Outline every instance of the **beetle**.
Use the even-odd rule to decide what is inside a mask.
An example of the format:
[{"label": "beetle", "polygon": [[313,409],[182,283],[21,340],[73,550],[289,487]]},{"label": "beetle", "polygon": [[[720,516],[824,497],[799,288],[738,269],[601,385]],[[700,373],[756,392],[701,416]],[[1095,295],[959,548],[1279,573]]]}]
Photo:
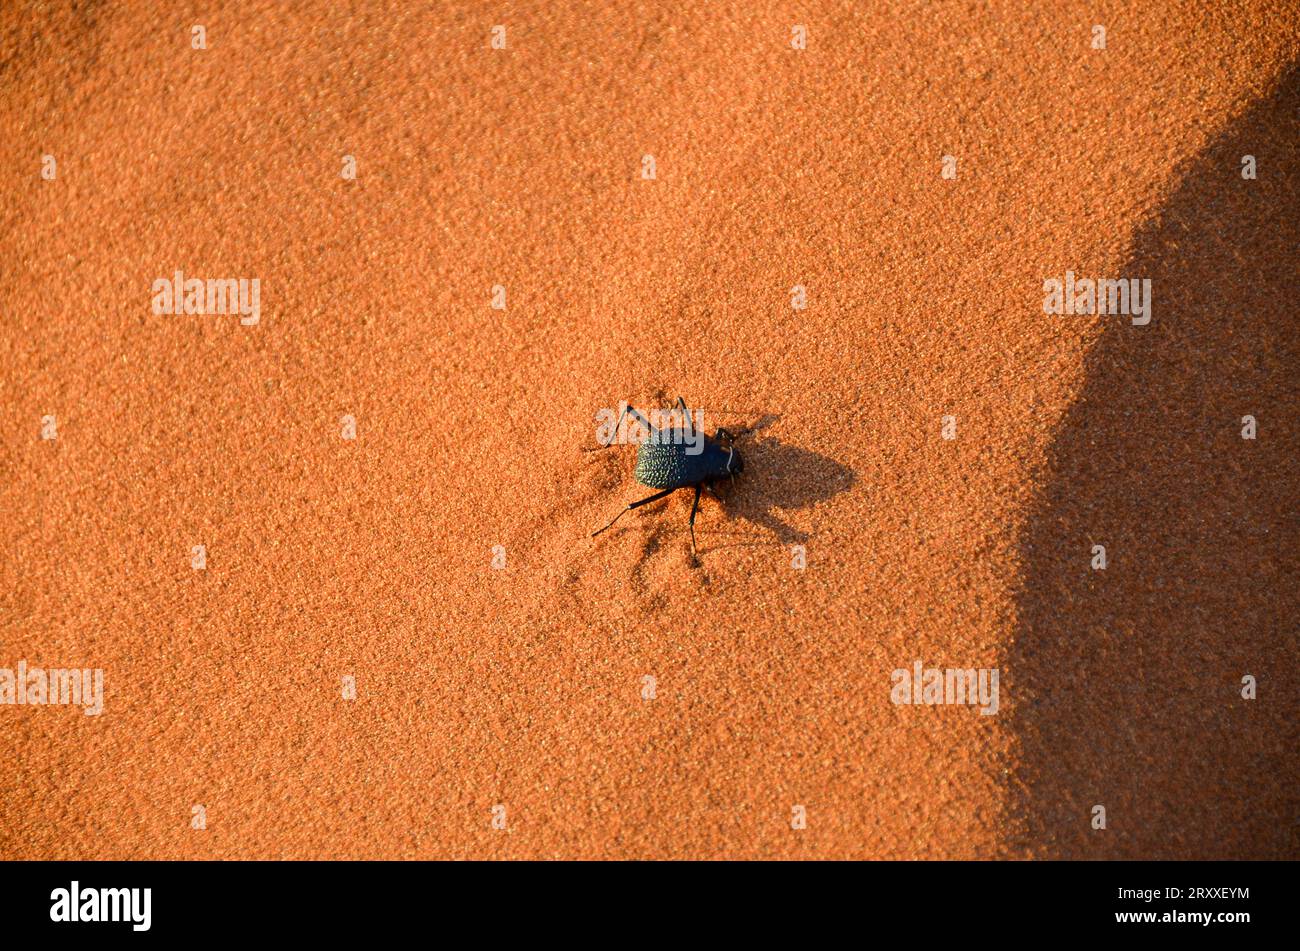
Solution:
[{"label": "beetle", "polygon": [[[657,429],[634,407],[626,404],[616,421],[611,441],[597,448],[607,448],[616,442],[618,430],[626,414],[635,417],[650,435],[638,445],[634,477],[639,484],[662,490],[646,498],[630,503],[608,523],[591,534],[593,538],[610,528],[627,512],[666,497],[679,489],[694,488],[694,498],[689,519],[692,559],[697,561],[694,526],[702,490],[706,489],[716,496],[715,483],[723,479],[733,480],[743,471],[744,461],[734,446],[736,436],[719,427],[712,436],[704,436],[701,451],[692,454],[683,440],[673,438],[669,429]],[[690,412],[680,395],[672,409],[682,410],[687,432],[693,434]]]}]

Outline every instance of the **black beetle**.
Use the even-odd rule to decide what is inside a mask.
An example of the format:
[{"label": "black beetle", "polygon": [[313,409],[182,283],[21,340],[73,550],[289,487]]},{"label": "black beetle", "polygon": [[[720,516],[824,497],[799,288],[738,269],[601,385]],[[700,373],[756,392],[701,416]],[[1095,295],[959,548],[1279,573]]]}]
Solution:
[{"label": "black beetle", "polygon": [[[743,471],[743,459],[734,447],[735,436],[721,427],[712,436],[703,436],[703,445],[698,453],[690,453],[684,441],[673,439],[669,430],[656,430],[638,410],[628,405],[619,415],[610,442],[598,448],[605,448],[616,443],[618,430],[625,414],[633,416],[647,430],[648,436],[638,447],[634,476],[640,484],[663,490],[628,505],[606,525],[593,532],[591,537],[597,536],[612,526],[626,512],[663,498],[680,489],[694,487],[695,493],[689,520],[692,560],[696,558],[694,525],[702,489],[716,495],[715,482],[724,478],[732,479]],[[674,408],[682,411],[687,432],[693,435],[691,415],[682,398],[678,397]]]}]

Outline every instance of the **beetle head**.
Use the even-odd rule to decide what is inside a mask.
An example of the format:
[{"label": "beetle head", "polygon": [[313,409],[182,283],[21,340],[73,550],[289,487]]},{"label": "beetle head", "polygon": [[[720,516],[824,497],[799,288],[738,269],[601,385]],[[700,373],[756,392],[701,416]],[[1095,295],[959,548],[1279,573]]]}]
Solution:
[{"label": "beetle head", "polygon": [[728,458],[725,466],[727,475],[734,481],[735,476],[743,472],[743,460],[740,454],[734,449],[735,436],[726,429],[720,428],[716,431],[714,438],[720,442],[723,442],[728,452]]}]

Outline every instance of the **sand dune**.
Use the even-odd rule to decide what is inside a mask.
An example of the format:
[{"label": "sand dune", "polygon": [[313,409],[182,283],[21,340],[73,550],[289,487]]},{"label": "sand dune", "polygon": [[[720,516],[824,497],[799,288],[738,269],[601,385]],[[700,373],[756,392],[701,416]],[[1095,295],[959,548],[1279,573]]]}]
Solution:
[{"label": "sand dune", "polygon": [[[195,13],[140,3],[8,5],[1,14],[0,381],[0,664],[103,669],[104,711],[0,704],[0,855],[19,858],[448,857],[1296,857],[1296,407],[1297,23],[1293,4],[685,4],[371,6],[350,17],[330,3],[253,0]],[[623,400],[664,406],[680,395],[714,426],[744,427],[745,475],[698,515],[699,566],[689,558],[687,492],[629,514],[599,539],[588,534],[646,491],[632,481],[632,447],[595,452],[594,414]],[[1043,280],[1066,273],[1152,279],[1152,321],[1043,313]],[[1001,671],[1001,708],[891,703],[892,673],[915,663]],[[176,273],[260,281],[260,315],[153,313],[153,283]],[[1242,675],[1258,677],[1258,699],[1241,699]],[[1107,545],[1106,571],[1089,567],[1095,543]],[[1239,438],[1245,414],[1258,418],[1258,439]],[[792,25],[807,26],[807,49],[791,49]]]}]

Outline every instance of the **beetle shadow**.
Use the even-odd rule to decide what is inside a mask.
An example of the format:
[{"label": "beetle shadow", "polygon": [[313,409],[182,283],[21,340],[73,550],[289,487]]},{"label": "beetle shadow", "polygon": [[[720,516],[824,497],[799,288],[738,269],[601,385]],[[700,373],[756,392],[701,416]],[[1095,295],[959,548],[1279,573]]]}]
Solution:
[{"label": "beetle shadow", "polygon": [[[740,547],[769,543],[772,535],[782,546],[807,542],[812,533],[801,530],[788,522],[779,513],[802,510],[846,492],[855,484],[857,476],[852,469],[821,453],[787,444],[776,438],[770,437],[758,441],[737,443],[745,459],[745,471],[733,489],[724,489],[724,505],[729,515],[746,520],[765,530],[761,533],[736,533],[754,536],[754,541],[732,543],[713,547]],[[761,428],[757,425],[747,430],[752,433]]]},{"label": "beetle shadow", "polygon": [[[1300,548],[1300,524],[1294,515],[1300,475],[1286,436],[1298,414],[1293,370],[1300,362],[1295,304],[1300,188],[1291,144],[1300,139],[1300,72],[1293,64],[1275,90],[1231,121],[1187,167],[1157,215],[1138,228],[1122,277],[1150,278],[1154,300],[1149,326],[1132,327],[1124,317],[1105,330],[1085,358],[1083,391],[1060,423],[1039,479],[1043,487],[1018,542],[1024,570],[1016,600],[1016,631],[1004,663],[1010,695],[1009,722],[1018,747],[1007,790],[1010,842],[1015,853],[1051,859],[1280,859],[1297,855],[1297,763],[1293,703],[1263,700],[1267,682],[1287,691],[1293,679],[1298,588],[1285,569]],[[1258,678],[1260,701],[1241,696],[1243,675]],[[1242,178],[1244,155],[1258,160],[1258,179]],[[1099,832],[1092,824],[1103,806],[1111,827]]]}]

